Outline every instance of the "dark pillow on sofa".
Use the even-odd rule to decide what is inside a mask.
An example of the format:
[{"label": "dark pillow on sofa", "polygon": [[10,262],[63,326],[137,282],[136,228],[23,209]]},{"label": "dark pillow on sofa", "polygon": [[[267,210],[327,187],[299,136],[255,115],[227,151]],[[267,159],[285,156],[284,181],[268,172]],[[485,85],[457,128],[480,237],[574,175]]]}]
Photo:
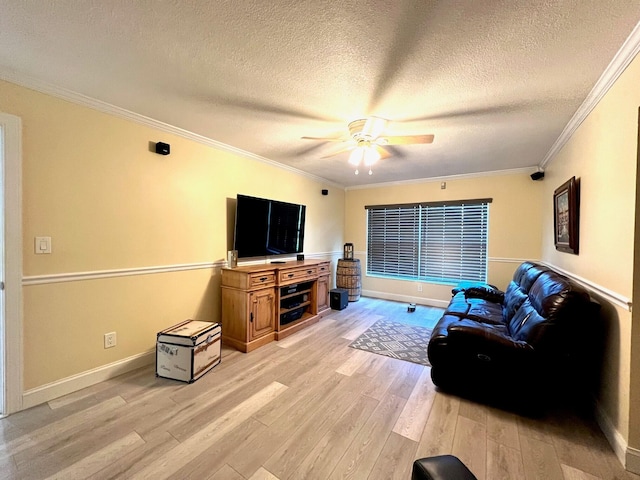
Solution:
[{"label": "dark pillow on sofa", "polygon": [[504,301],[504,293],[497,289],[486,286],[477,286],[475,287],[471,287],[464,290],[465,298],[480,298],[492,302],[500,304]]},{"label": "dark pillow on sofa", "polygon": [[491,284],[486,283],[482,282],[470,282],[464,281],[452,289],[452,295],[454,296],[459,293],[473,288],[494,289],[492,290],[501,291],[497,287]]}]

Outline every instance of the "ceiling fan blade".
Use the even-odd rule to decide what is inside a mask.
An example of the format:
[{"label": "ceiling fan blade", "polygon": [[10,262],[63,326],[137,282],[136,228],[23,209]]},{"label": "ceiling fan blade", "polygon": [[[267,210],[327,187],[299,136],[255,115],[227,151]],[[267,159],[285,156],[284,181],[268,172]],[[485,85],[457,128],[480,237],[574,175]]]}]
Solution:
[{"label": "ceiling fan blade", "polygon": [[329,141],[342,142],[350,140],[348,139],[350,138],[340,137],[312,137],[304,136],[300,138],[302,139],[320,141]]},{"label": "ceiling fan blade", "polygon": [[391,157],[392,155],[388,150],[384,148],[379,145],[375,145],[376,150],[377,150],[380,155],[380,160],[385,159]]},{"label": "ceiling fan blade", "polygon": [[430,134],[425,135],[418,135],[396,136],[384,136],[380,137],[376,142],[380,145],[398,145],[421,144],[428,144],[432,143],[434,139],[434,135]]},{"label": "ceiling fan blade", "polygon": [[334,152],[319,158],[323,159],[332,157],[343,153],[348,152],[354,149],[356,147],[353,145],[346,147],[339,150],[335,152]]}]

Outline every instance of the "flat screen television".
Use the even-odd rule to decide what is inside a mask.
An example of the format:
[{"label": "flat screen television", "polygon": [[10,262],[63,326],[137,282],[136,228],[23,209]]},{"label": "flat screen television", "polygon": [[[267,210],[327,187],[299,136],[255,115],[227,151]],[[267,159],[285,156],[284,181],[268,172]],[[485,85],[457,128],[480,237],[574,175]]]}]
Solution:
[{"label": "flat screen television", "polygon": [[302,253],[303,249],[305,220],[306,206],[284,202],[238,194],[237,197],[234,238],[234,250],[237,250],[239,258]]}]

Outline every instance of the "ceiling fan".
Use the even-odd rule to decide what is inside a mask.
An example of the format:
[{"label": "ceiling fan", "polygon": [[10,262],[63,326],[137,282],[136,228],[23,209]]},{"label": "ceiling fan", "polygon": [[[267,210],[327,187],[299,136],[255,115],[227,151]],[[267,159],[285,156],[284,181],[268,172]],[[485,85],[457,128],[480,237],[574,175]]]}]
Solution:
[{"label": "ceiling fan", "polygon": [[386,136],[382,134],[388,120],[378,117],[367,117],[369,118],[354,120],[348,124],[350,137],[301,137],[305,139],[327,141],[348,142],[349,146],[330,155],[328,157],[336,155],[350,150],[349,163],[356,167],[355,175],[359,174],[358,167],[362,163],[369,168],[369,175],[373,173],[371,167],[378,160],[390,157],[391,153],[383,147],[385,146],[419,144],[431,144],[435,138],[433,134],[395,136]]}]

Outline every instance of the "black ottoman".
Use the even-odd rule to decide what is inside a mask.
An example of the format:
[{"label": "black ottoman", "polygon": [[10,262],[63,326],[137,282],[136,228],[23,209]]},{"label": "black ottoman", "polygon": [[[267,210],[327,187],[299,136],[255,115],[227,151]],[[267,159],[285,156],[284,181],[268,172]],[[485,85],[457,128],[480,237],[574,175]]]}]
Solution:
[{"label": "black ottoman", "polygon": [[473,474],[457,457],[450,455],[442,455],[415,460],[413,464],[412,480],[478,480]]}]

